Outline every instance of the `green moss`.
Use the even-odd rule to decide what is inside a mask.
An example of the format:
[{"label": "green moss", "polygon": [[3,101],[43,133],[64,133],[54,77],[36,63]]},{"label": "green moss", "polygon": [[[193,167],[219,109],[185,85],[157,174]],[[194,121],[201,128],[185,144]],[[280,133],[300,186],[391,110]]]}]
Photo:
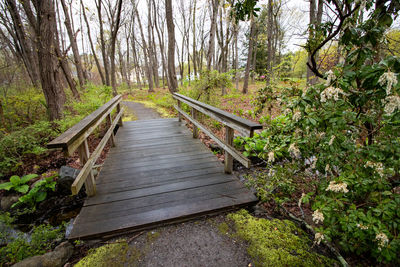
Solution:
[{"label": "green moss", "polygon": [[228,219],[232,221],[235,227],[235,235],[249,243],[248,252],[255,262],[256,266],[315,266],[319,265],[330,266],[334,265],[334,261],[331,259],[311,251],[311,242],[306,233],[296,226],[293,222],[286,220],[269,220],[252,217],[245,209],[238,212],[228,215]]},{"label": "green moss", "polygon": [[227,223],[224,222],[218,225],[218,229],[220,232],[220,233],[224,234],[228,234],[229,230],[229,227]]},{"label": "green moss", "polygon": [[141,252],[135,248],[130,248],[128,243],[124,240],[119,240],[114,243],[102,246],[97,248],[90,251],[88,255],[79,261],[74,267],[84,267],[95,266],[99,267],[120,266],[134,266],[138,261],[141,256]]},{"label": "green moss", "polygon": [[159,232],[151,231],[147,233],[147,239],[148,243],[151,243],[157,239],[160,235],[160,233]]}]

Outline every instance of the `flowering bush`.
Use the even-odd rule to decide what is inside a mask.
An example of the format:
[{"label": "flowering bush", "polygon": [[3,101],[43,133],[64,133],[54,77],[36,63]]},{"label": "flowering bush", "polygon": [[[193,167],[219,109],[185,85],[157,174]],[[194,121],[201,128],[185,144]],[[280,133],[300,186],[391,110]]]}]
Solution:
[{"label": "flowering bush", "polygon": [[[243,144],[247,154],[256,155],[269,161],[271,170],[280,168],[289,161],[298,162],[315,182],[309,185],[308,194],[304,194],[300,201],[306,202],[310,199],[314,211],[313,220],[317,226],[316,243],[326,240],[333,242],[345,252],[370,255],[380,262],[397,262],[400,249],[399,227],[400,220],[400,85],[398,81],[400,69],[400,58],[389,56],[378,60],[380,44],[383,44],[385,30],[393,23],[388,9],[382,14],[382,9],[372,10],[372,1],[366,1],[365,8],[369,10],[369,18],[362,22],[350,16],[354,26],[345,29],[339,43],[344,55],[344,62],[325,74],[326,81],[305,90],[302,95],[285,99],[282,109],[286,109],[285,114],[271,121],[267,130],[254,138],[242,139],[235,143]],[[275,160],[282,160],[280,164],[271,165]]]}]

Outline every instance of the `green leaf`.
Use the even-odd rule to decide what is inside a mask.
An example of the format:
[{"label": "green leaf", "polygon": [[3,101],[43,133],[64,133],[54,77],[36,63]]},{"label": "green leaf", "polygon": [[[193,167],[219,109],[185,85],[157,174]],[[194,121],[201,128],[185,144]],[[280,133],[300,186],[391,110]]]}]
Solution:
[{"label": "green leaf", "polygon": [[16,191],[17,191],[24,194],[28,192],[29,188],[29,186],[27,185],[23,185],[18,187],[17,186]]},{"label": "green leaf", "polygon": [[10,182],[8,182],[0,184],[0,190],[7,190],[7,191],[11,189],[13,186],[14,185]]},{"label": "green leaf", "polygon": [[44,191],[40,191],[36,196],[35,200],[36,202],[40,202],[46,199],[47,193]]},{"label": "green leaf", "polygon": [[39,176],[36,174],[29,174],[24,176],[21,178],[21,183],[25,184],[26,183],[31,180]]},{"label": "green leaf", "polygon": [[13,175],[15,176],[13,176],[10,178],[10,182],[15,186],[19,185],[21,181],[21,180],[19,176]]}]

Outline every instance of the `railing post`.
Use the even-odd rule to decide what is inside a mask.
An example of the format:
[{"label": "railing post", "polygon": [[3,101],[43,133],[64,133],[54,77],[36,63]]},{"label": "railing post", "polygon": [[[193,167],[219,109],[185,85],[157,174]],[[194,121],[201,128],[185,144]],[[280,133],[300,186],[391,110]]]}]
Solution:
[{"label": "railing post", "polygon": [[[232,173],[233,169],[233,158],[225,149],[225,156],[224,165],[225,173],[229,173],[228,174]],[[228,126],[225,126],[225,143],[231,146],[233,145],[234,131],[235,130]]]},{"label": "railing post", "polygon": [[[181,122],[182,120],[182,114],[181,116],[180,112],[178,112],[178,121]],[[177,100],[177,104],[180,109],[181,109],[181,101],[179,100]]]},{"label": "railing post", "polygon": [[[123,126],[122,115],[119,119],[118,124],[121,128]],[[117,105],[117,115],[119,113],[121,109],[121,106],[120,101]]]},{"label": "railing post", "polygon": [[[198,114],[197,110],[193,108],[191,108],[191,115],[194,120],[197,120]],[[193,138],[198,138],[198,127],[193,124]]]},{"label": "railing post", "polygon": [[[108,114],[107,119],[106,117],[107,123],[107,128],[110,128],[112,124],[112,118],[111,114],[112,113]],[[110,136],[110,144],[112,147],[116,147],[115,146],[114,131],[113,131]]]},{"label": "railing post", "polygon": [[[87,139],[85,139],[85,140],[78,148],[78,152],[81,164],[82,164],[83,167],[91,155],[90,154],[88,146]],[[85,181],[85,186],[87,195],[90,196],[94,196],[96,193],[96,187],[93,172],[91,169],[90,172],[88,176]]]}]

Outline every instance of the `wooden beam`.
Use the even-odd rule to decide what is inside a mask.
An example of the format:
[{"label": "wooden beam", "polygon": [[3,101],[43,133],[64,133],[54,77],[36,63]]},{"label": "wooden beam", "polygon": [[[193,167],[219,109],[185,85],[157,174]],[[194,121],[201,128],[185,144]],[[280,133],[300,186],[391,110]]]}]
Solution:
[{"label": "wooden beam", "polygon": [[202,131],[215,141],[218,144],[227,152],[231,155],[242,164],[246,167],[249,168],[251,163],[249,159],[244,156],[234,148],[230,145],[221,140],[210,131],[206,128],[200,123],[192,118],[191,117],[191,116],[186,113],[181,109],[175,105],[175,109],[186,118],[190,121]]},{"label": "wooden beam", "polygon": [[[96,193],[96,189],[93,172],[91,166],[90,168],[86,167],[85,171],[83,171],[85,179],[84,180],[87,195],[90,196],[94,196]],[[78,151],[79,156],[81,164],[84,170],[85,166],[89,166],[93,163],[90,159],[90,154],[87,141],[86,138],[83,143],[79,146]],[[90,177],[87,179],[88,175]],[[79,178],[79,173],[78,176]]]},{"label": "wooden beam", "polygon": [[179,100],[177,100],[184,103],[197,110],[213,119],[218,121],[225,125],[227,125],[236,130],[245,136],[246,136],[250,137],[252,134],[252,130],[245,128],[230,121],[225,118],[202,107],[183,99]]},{"label": "wooden beam", "polygon": [[[229,173],[228,174],[232,173],[233,169],[233,159],[231,155],[226,151],[225,150],[225,154],[224,165],[225,173]],[[234,131],[233,129],[228,126],[225,126],[225,140],[226,144],[231,146],[233,145]]]},{"label": "wooden beam", "polygon": [[[86,190],[88,190],[86,184],[87,179],[88,175],[92,176],[92,172],[93,166],[97,160],[100,155],[102,150],[103,150],[105,145],[113,132],[113,130],[116,126],[123,113],[123,108],[119,113],[118,113],[110,127],[90,157],[88,157],[85,161],[84,165],[71,187],[72,194],[75,195],[79,192],[83,184],[85,183]],[[93,178],[93,186],[94,190],[90,191],[90,195],[88,196],[92,196],[96,193],[95,189],[94,176]],[[90,184],[89,183],[89,188],[92,188]],[[83,143],[87,143],[86,139]]]},{"label": "wooden beam", "polygon": [[[70,145],[78,139],[85,133],[90,129],[93,129],[93,125],[100,120],[105,118],[103,115],[114,108],[116,104],[120,102],[122,98],[121,95],[118,95],[89,115],[63,133],[58,137],[47,144],[47,148],[62,148],[66,151]],[[81,139],[82,143],[84,139]],[[78,144],[75,149],[79,146]]]},{"label": "wooden beam", "polygon": [[[198,130],[197,126],[193,125],[193,138],[198,138]],[[191,112],[192,118],[195,120],[197,120],[197,110],[193,108],[192,107]]]}]

